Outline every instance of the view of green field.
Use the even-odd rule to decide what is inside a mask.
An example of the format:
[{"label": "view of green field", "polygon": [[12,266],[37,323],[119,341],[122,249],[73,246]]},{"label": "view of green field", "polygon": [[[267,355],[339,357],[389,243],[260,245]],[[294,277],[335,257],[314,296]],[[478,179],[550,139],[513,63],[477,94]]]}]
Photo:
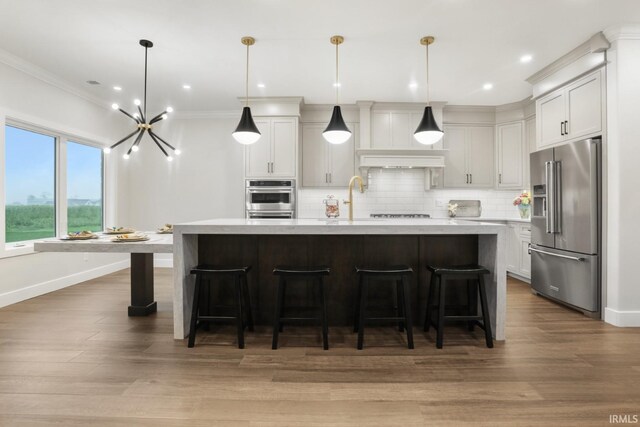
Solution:
[{"label": "view of green field", "polygon": [[[55,233],[55,210],[53,205],[6,205],[6,242],[9,243],[50,237],[54,237]],[[68,231],[75,231],[89,230],[94,232],[102,230],[102,206],[71,206],[67,208],[68,214]]]}]

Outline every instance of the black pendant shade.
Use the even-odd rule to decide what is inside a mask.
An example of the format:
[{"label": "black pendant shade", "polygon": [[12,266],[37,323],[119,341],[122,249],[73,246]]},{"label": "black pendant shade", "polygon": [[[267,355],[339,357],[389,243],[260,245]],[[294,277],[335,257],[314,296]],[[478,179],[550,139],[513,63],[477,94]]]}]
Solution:
[{"label": "black pendant shade", "polygon": [[433,115],[432,108],[431,106],[426,106],[424,112],[422,119],[414,133],[415,138],[422,144],[429,145],[436,143],[442,138],[443,134],[436,121]]},{"label": "black pendant shade", "polygon": [[343,117],[341,113],[341,107],[337,105],[334,106],[332,115],[329,123],[326,129],[324,130],[323,135],[327,141],[333,144],[340,144],[345,142],[351,137],[351,132],[344,121]]},{"label": "black pendant shade", "polygon": [[260,138],[261,134],[254,121],[251,112],[250,107],[244,106],[240,121],[238,125],[233,133],[234,138],[239,142],[243,144],[251,144],[255,142]]}]

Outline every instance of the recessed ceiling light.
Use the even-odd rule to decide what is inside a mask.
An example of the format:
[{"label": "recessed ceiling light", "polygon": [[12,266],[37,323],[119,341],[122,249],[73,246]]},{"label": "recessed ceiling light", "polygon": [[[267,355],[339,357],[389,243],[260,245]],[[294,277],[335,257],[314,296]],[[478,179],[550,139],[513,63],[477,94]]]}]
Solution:
[{"label": "recessed ceiling light", "polygon": [[493,88],[493,84],[491,83],[486,83],[483,85],[483,89],[486,90],[491,90]]},{"label": "recessed ceiling light", "polygon": [[520,58],[520,62],[525,63],[531,62],[533,58],[532,55],[524,55]]},{"label": "recessed ceiling light", "polygon": [[183,87],[183,89],[187,90],[191,89],[191,86],[187,84],[184,84]]},{"label": "recessed ceiling light", "polygon": [[265,84],[263,83],[258,83],[257,86],[259,88],[265,88]]},{"label": "recessed ceiling light", "polygon": [[117,91],[121,91],[122,89],[122,87],[118,86],[113,86],[113,90]]},{"label": "recessed ceiling light", "polygon": [[341,83],[337,82],[332,84],[334,85],[332,86],[337,87],[341,87]]},{"label": "recessed ceiling light", "polygon": [[419,86],[418,85],[416,82],[412,82],[409,84],[409,88],[411,89],[415,89]]}]

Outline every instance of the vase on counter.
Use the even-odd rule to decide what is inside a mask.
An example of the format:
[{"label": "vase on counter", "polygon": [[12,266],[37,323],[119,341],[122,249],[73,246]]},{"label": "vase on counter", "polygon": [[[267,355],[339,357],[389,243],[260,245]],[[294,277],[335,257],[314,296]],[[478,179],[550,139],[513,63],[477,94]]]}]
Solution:
[{"label": "vase on counter", "polygon": [[339,209],[339,201],[332,195],[328,195],[326,199],[322,201],[325,205],[325,214],[327,218],[338,218],[340,214]]},{"label": "vase on counter", "polygon": [[520,218],[523,219],[529,219],[530,215],[530,205],[525,205],[521,204],[517,206],[520,214]]}]

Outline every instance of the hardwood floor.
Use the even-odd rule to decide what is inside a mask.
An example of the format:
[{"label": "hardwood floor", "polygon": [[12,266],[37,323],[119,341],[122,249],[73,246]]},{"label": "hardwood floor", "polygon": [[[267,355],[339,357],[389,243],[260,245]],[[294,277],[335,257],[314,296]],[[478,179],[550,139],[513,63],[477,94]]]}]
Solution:
[{"label": "hardwood floor", "polygon": [[221,326],[199,333],[195,348],[187,349],[186,342],[172,340],[171,269],[156,269],[157,314],[144,318],[127,318],[129,271],[124,271],[0,309],[0,426],[87,425],[124,426],[208,426],[213,425],[252,426],[387,425],[391,426],[460,425],[518,426],[525,425],[608,425],[610,414],[640,414],[640,330],[615,328],[530,294],[528,285],[510,278],[508,285],[507,341],[487,350],[480,329],[471,334],[462,327],[450,326],[445,332],[445,349],[435,349],[435,334],[415,329],[415,350],[406,349],[403,335],[392,328],[367,329],[364,351],[355,351],[356,336],[347,328],[331,328],[329,352],[320,348],[320,328],[285,328],[279,351],[270,350],[271,331],[266,327],[246,335],[246,350],[236,349],[234,327]]}]

